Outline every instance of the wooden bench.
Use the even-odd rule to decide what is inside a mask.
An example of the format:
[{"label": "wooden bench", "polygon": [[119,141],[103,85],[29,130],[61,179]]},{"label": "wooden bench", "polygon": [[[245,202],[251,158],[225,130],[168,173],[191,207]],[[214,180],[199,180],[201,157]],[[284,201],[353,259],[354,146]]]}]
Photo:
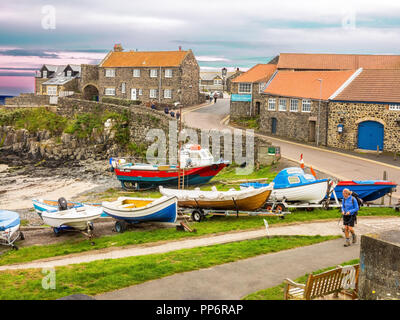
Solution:
[{"label": "wooden bench", "polygon": [[359,264],[346,266],[339,266],[333,270],[328,271],[317,275],[310,274],[305,285],[297,283],[289,279],[284,279],[285,287],[284,296],[285,300],[310,300],[328,295],[333,293],[337,298],[339,293],[341,293],[349,296],[353,299],[357,299],[358,282],[359,268]]}]

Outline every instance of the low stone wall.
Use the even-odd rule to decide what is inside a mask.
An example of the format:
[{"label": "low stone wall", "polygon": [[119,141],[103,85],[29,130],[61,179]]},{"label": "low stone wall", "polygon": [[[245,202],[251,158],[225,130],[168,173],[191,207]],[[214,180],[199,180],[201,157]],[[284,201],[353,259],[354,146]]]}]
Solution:
[{"label": "low stone wall", "polygon": [[50,96],[44,95],[36,95],[33,93],[27,93],[23,94],[20,94],[19,96],[11,98],[6,98],[5,101],[5,105],[22,106],[42,106],[49,105]]},{"label": "low stone wall", "polygon": [[364,300],[400,300],[400,230],[391,230],[380,234],[366,235],[361,236],[360,261],[359,288],[359,299]]}]

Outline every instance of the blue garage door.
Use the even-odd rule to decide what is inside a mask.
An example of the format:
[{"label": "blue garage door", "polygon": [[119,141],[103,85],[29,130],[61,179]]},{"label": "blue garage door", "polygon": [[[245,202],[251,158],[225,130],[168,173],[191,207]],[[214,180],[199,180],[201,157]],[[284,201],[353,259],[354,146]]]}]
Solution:
[{"label": "blue garage door", "polygon": [[377,150],[377,146],[379,146],[379,150],[383,150],[384,132],[384,128],[382,124],[374,121],[366,121],[359,124],[358,129],[358,148],[368,150]]}]

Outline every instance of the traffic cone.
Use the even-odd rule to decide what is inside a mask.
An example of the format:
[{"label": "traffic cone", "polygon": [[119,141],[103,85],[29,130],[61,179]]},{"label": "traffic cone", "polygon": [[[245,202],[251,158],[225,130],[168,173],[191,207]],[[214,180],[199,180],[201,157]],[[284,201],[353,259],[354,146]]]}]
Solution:
[{"label": "traffic cone", "polygon": [[303,170],[305,166],[304,165],[303,154],[301,154],[300,159],[300,166]]}]

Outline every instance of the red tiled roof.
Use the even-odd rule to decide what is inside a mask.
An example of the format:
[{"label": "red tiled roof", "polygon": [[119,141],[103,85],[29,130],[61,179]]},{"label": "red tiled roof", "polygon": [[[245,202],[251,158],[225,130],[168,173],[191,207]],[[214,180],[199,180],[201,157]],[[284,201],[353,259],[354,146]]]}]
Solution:
[{"label": "red tiled roof", "polygon": [[387,102],[400,103],[400,70],[363,70],[363,72],[359,75],[339,94],[333,100],[350,101],[380,102]]},{"label": "red tiled roof", "polygon": [[276,70],[276,65],[272,64],[257,64],[257,65],[253,67],[246,72],[242,73],[241,75],[235,78],[232,82],[237,83],[253,83],[265,81],[269,80],[269,79],[273,74]]},{"label": "red tiled roof", "polygon": [[[289,71],[278,71],[277,73],[265,90],[264,93],[284,97],[293,97],[328,100],[355,72],[355,70],[348,70],[346,71],[295,71],[297,72]],[[320,93],[321,87],[319,79],[322,79],[322,94]]]},{"label": "red tiled roof", "polygon": [[111,52],[105,59],[102,63],[101,67],[173,67],[180,66],[183,60],[187,56],[188,51],[169,51],[147,52],[128,51],[126,52]]},{"label": "red tiled roof", "polygon": [[281,53],[279,57],[278,69],[319,70],[355,70],[359,68],[368,69],[400,69],[400,55],[366,55],[344,54],[314,54],[292,53]]}]

